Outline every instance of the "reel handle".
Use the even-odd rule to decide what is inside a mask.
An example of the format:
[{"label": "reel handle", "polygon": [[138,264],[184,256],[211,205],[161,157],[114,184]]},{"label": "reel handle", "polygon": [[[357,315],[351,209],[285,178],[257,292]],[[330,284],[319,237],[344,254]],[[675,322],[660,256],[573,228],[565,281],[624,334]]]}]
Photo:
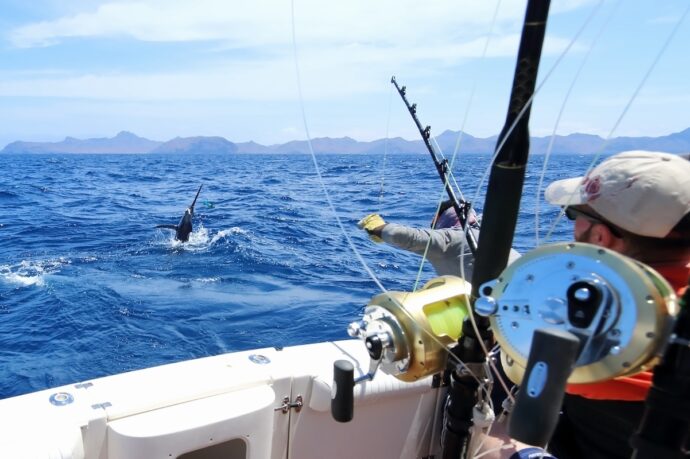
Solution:
[{"label": "reel handle", "polygon": [[556,428],[568,378],[572,371],[580,351],[580,340],[572,333],[558,329],[538,329],[534,333],[526,370],[508,426],[508,432],[511,437],[531,445],[545,447]]},{"label": "reel handle", "polygon": [[354,394],[354,366],[349,360],[338,360],[334,362],[334,376],[331,403],[331,412],[333,419],[339,422],[348,422],[352,420],[353,416]]}]

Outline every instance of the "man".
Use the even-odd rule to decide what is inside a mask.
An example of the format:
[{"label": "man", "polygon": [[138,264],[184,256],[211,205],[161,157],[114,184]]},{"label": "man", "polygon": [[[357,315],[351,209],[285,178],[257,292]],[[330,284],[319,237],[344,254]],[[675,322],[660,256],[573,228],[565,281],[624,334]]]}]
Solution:
[{"label": "man", "polygon": [[[614,250],[649,265],[660,273],[679,293],[687,286],[690,275],[690,162],[680,156],[657,152],[631,151],[611,156],[585,176],[553,182],[545,191],[546,200],[555,205],[565,206],[566,215],[574,222],[575,241],[594,244]],[[644,401],[651,384],[651,372],[643,372],[636,375],[592,384],[568,385],[559,424],[549,446],[549,450],[560,459],[581,458],[629,458],[633,453],[628,441],[638,427],[644,410]]]},{"label": "man", "polygon": [[[432,265],[438,275],[453,275],[471,280],[474,263],[474,258],[471,252],[456,212],[450,201],[444,201],[441,205],[438,213],[434,218],[430,229],[419,229],[392,223],[387,223],[377,214],[371,214],[362,219],[358,224],[360,228],[365,229],[374,241],[379,242],[383,241],[397,247],[423,256],[426,250],[426,257]],[[469,222],[470,230],[478,240],[479,227],[473,211]],[[517,252],[511,251],[510,262],[520,256]]]}]

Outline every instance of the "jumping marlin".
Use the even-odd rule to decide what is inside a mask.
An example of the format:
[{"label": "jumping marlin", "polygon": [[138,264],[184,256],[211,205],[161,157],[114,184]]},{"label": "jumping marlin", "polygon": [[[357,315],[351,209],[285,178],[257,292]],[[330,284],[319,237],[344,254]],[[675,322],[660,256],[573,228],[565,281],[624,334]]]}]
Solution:
[{"label": "jumping marlin", "polygon": [[192,224],[192,218],[194,214],[194,207],[202,187],[203,187],[203,183],[199,188],[193,201],[189,208],[187,208],[178,225],[157,225],[156,228],[164,228],[171,229],[176,231],[175,239],[185,243],[189,240],[189,236],[193,229]]}]

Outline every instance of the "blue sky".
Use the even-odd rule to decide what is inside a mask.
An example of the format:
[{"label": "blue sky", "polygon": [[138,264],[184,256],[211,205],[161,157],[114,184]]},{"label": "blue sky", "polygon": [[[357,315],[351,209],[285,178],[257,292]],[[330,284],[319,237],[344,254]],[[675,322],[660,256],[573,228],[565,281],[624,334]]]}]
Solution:
[{"label": "blue sky", "polygon": [[[66,137],[111,137],[123,129],[154,140],[167,140],[177,136],[218,135],[237,142],[252,140],[265,145],[306,138],[298,95],[292,39],[291,4],[290,0],[213,0],[45,1],[0,0],[0,147],[13,140],[56,141]],[[502,0],[484,59],[483,51],[497,3],[489,0],[443,1],[379,0],[294,0],[295,31],[305,113],[311,137],[352,137],[361,141],[396,136],[417,139],[413,124],[389,82],[391,74],[408,87],[408,98],[418,103],[421,122],[432,125],[433,133],[461,129],[480,138],[498,133],[504,121],[525,0]],[[585,30],[544,84],[532,111],[532,135],[550,135],[570,84],[585,56],[589,56],[562,115],[557,134],[581,132],[607,136],[687,5],[687,0],[645,1],[553,0],[540,76],[542,80],[589,16],[595,13]],[[686,48],[690,42],[690,18],[686,18],[614,135],[658,136],[690,128],[690,66]]]}]

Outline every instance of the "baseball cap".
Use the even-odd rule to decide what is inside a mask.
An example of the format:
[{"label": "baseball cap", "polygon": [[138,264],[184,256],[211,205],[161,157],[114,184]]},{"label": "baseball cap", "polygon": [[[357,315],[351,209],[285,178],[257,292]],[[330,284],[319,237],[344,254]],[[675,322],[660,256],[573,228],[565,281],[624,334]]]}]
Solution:
[{"label": "baseball cap", "polygon": [[632,233],[643,236],[662,238],[668,235],[674,227],[690,210],[690,161],[680,156],[668,153],[645,151],[627,151],[608,158],[596,167],[586,176],[556,181],[548,186],[545,192],[545,199],[552,204],[564,206],[586,205],[613,224]]},{"label": "baseball cap", "polygon": [[439,229],[459,227],[461,226],[459,219],[454,207],[450,207],[443,211],[440,215],[435,221],[433,227],[435,229]]}]

